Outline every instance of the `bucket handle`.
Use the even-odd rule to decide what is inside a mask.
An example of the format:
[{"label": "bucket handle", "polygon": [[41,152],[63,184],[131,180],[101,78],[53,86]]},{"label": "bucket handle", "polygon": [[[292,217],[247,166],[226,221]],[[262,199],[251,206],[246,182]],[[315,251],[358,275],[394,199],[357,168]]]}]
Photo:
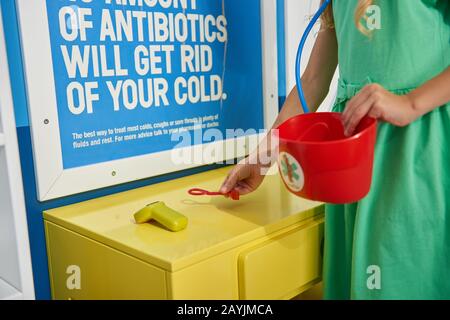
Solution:
[{"label": "bucket handle", "polygon": [[306,99],[304,95],[302,84],[301,75],[301,64],[302,54],[308,37],[312,29],[317,21],[321,15],[325,10],[331,1],[332,0],[324,0],[321,6],[312,19],[308,25],[301,39],[297,53],[296,62],[296,80],[297,88],[301,104],[303,108],[304,113],[310,113],[310,109],[307,105]]}]

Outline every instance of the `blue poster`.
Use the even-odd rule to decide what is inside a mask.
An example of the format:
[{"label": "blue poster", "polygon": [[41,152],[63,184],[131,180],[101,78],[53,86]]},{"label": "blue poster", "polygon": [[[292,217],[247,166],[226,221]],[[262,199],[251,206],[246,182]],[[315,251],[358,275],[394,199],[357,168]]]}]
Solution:
[{"label": "blue poster", "polygon": [[[47,8],[53,63],[63,164],[66,169],[170,150],[180,146],[180,134],[214,129],[222,134],[222,139],[227,138],[227,129],[258,130],[264,128],[263,109],[263,87],[260,0],[47,0]],[[210,142],[210,138],[192,139],[191,144]]]}]

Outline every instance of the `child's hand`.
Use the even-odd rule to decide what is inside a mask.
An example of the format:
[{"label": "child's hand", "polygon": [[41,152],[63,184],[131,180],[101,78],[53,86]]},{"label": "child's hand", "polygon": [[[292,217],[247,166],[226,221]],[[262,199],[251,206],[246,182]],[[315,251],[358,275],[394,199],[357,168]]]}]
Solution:
[{"label": "child's hand", "polygon": [[343,119],[346,136],[351,136],[361,120],[366,115],[392,124],[396,126],[405,126],[416,120],[421,115],[415,109],[411,98],[407,95],[397,95],[388,91],[378,84],[371,84],[366,86],[354,97],[349,101],[343,114]]},{"label": "child's hand", "polygon": [[260,186],[263,181],[265,177],[262,173],[262,166],[259,164],[250,164],[247,157],[238,164],[231,170],[220,188],[220,192],[226,194],[233,190],[238,191],[240,195],[245,195],[250,193],[256,190]]}]

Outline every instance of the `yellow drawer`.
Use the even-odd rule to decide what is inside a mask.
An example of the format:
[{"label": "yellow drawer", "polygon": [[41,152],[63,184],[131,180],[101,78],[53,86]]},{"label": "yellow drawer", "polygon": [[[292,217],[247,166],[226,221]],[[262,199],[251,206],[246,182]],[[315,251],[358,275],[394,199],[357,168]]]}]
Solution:
[{"label": "yellow drawer", "polygon": [[239,281],[239,291],[240,299],[290,299],[307,288],[304,287],[311,286],[320,281],[322,260],[321,253],[321,246],[323,235],[323,225],[322,221],[314,221],[304,226],[298,228],[246,250],[240,254],[238,263]]},{"label": "yellow drawer", "polygon": [[45,222],[52,292],[53,298],[59,300],[76,299],[167,299],[167,294],[165,272],[158,268],[128,255],[49,222]]}]

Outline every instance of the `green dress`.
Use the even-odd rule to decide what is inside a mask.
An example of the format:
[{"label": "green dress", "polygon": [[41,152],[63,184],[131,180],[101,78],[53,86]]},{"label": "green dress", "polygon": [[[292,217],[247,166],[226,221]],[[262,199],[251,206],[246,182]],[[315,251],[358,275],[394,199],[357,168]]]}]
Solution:
[{"label": "green dress", "polygon": [[[364,199],[356,203],[345,205],[326,205],[324,265],[324,294],[326,299],[450,299],[450,103],[427,114],[408,126],[403,128],[384,123],[379,124],[371,191]],[[364,36],[356,29],[353,17],[358,0],[333,0],[333,6],[339,49],[340,77],[338,94],[334,110],[342,113],[348,101],[367,83],[378,83],[396,94],[405,94],[445,70],[450,64],[450,0],[374,0],[379,9],[381,29],[375,30],[371,37]]]}]

